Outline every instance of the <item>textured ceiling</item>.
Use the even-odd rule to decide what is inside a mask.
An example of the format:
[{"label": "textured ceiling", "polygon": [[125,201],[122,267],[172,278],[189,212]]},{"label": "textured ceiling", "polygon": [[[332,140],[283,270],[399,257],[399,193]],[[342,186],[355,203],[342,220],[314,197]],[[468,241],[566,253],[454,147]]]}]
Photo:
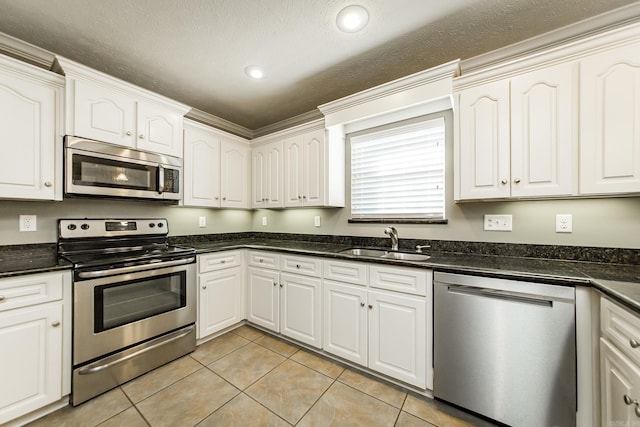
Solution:
[{"label": "textured ceiling", "polygon": [[[314,110],[319,105],[388,81],[458,58],[465,59],[637,1],[630,0],[262,0],[0,0],[0,31],[76,61],[253,130]],[[353,34],[340,33],[335,26],[335,17],[340,9],[353,3],[365,6],[370,11],[370,22],[363,32]],[[244,76],[243,69],[252,63],[265,67],[268,77],[258,82]]]}]

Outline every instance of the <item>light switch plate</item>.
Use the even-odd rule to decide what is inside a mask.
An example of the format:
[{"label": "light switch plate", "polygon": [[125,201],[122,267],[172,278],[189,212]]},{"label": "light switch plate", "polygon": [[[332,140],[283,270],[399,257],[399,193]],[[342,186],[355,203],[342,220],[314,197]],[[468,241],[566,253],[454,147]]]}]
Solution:
[{"label": "light switch plate", "polygon": [[206,227],[206,216],[201,216],[199,217],[199,221],[198,223],[200,228]]},{"label": "light switch plate", "polygon": [[512,215],[484,215],[484,231],[512,231]]},{"label": "light switch plate", "polygon": [[264,216],[262,218],[262,226],[267,226],[267,218],[268,217]]},{"label": "light switch plate", "polygon": [[314,226],[316,227],[320,227],[321,225],[321,217],[319,215],[315,215],[317,216],[314,216]]}]

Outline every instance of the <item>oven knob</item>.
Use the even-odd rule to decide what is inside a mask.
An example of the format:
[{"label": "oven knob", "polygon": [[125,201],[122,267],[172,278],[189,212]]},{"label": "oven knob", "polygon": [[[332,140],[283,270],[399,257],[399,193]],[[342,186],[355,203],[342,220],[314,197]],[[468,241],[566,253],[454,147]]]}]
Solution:
[{"label": "oven knob", "polygon": [[157,224],[158,228],[163,228],[163,223],[159,223]]},{"label": "oven knob", "polygon": [[81,229],[84,230],[88,230],[90,228],[89,224],[84,223],[84,224],[81,225]]},{"label": "oven knob", "polygon": [[67,227],[67,229],[72,231],[76,229],[78,227],[74,224],[69,224]]},{"label": "oven knob", "polygon": [[149,223],[149,227],[152,228],[156,227],[155,226],[155,223]]}]

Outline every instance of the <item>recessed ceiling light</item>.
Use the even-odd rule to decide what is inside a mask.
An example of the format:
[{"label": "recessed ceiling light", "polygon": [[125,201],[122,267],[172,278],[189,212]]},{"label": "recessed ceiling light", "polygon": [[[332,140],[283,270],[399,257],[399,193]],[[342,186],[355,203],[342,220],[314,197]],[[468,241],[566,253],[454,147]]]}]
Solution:
[{"label": "recessed ceiling light", "polygon": [[338,27],[341,31],[351,33],[359,31],[367,25],[369,18],[368,12],[364,7],[357,5],[352,5],[344,8],[338,13],[336,22]]},{"label": "recessed ceiling light", "polygon": [[246,67],[245,66],[244,72],[250,77],[254,79],[261,79],[265,78],[265,74],[264,70],[260,67],[256,65],[251,65]]}]

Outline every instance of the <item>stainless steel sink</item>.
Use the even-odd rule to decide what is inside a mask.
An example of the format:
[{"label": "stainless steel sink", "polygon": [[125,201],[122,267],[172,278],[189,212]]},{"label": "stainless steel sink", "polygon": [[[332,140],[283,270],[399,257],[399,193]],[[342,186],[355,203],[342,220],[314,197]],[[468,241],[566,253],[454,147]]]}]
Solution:
[{"label": "stainless steel sink", "polygon": [[415,261],[422,261],[426,260],[430,258],[430,256],[423,254],[414,253],[394,252],[389,252],[384,255],[380,256],[383,258],[400,260]]},{"label": "stainless steel sink", "polygon": [[428,255],[416,253],[398,252],[389,251],[378,249],[354,248],[350,248],[339,252],[339,253],[349,255],[361,257],[378,258],[412,261],[424,261],[430,258]]}]

